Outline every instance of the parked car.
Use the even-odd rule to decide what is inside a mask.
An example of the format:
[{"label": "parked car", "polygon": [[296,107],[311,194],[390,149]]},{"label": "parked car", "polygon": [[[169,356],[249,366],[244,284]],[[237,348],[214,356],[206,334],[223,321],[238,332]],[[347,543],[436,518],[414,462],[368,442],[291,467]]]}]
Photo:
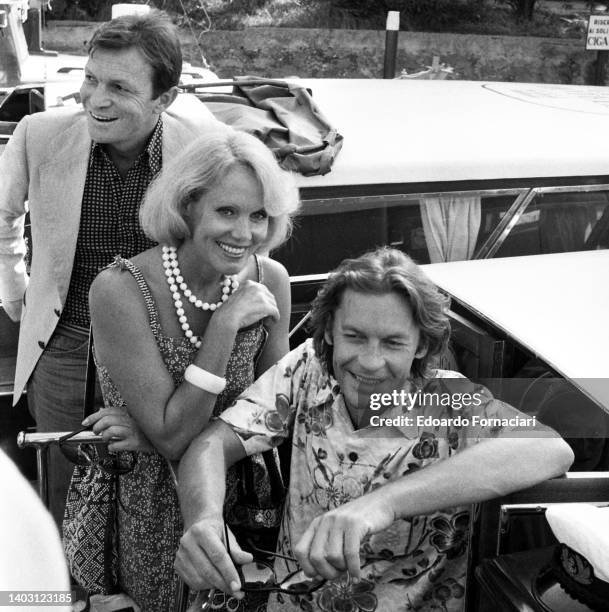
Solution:
[{"label": "parked car", "polygon": [[[514,494],[478,505],[474,511],[468,539],[470,550],[466,611],[487,612],[491,610],[575,610],[568,595],[556,585],[553,595],[554,608],[537,607],[524,586],[532,584],[542,566],[549,563],[555,541],[543,514],[550,503],[585,502],[605,506],[609,504],[609,361],[605,356],[609,335],[606,319],[609,311],[609,249],[598,250],[430,264],[423,266],[424,271],[451,299],[452,341],[444,365],[459,370],[472,380],[485,385],[497,396],[558,431],[572,447],[576,459],[567,475]],[[292,279],[296,289],[304,284],[313,294],[328,275],[320,274]],[[497,576],[496,568],[515,567],[517,576]],[[292,339],[296,344],[304,333],[300,328]],[[481,594],[476,571],[487,591]],[[488,588],[495,600],[490,603]]]},{"label": "parked car", "polygon": [[576,602],[551,580],[543,588],[538,581],[551,559],[556,541],[544,517],[547,505],[558,502],[585,502],[603,506],[609,505],[609,362],[604,355],[609,338],[606,316],[609,311],[609,286],[606,281],[609,264],[609,249],[478,261],[431,264],[424,270],[452,299],[453,350],[461,370],[473,378],[493,386],[496,393],[530,415],[556,429],[573,448],[575,461],[566,477],[552,480],[531,489],[480,505],[475,513],[470,536],[470,561],[468,610],[483,611],[499,608],[508,611],[551,608],[534,606],[552,600],[552,609],[575,610]]},{"label": "parked car", "polygon": [[[295,277],[327,272],[343,259],[384,244],[400,248],[422,263],[505,257],[605,248],[609,247],[609,169],[606,142],[609,137],[609,95],[599,87],[451,81],[303,79],[320,108],[344,137],[344,144],[331,172],[324,176],[298,178],[303,206],[291,240],[274,254]],[[295,314],[302,316],[314,294],[306,283],[299,282],[293,296]]]},{"label": "parked car", "polygon": [[[609,247],[609,169],[606,144],[609,140],[609,95],[599,87],[447,81],[336,79],[303,79],[321,110],[344,137],[344,144],[329,175],[297,178],[304,204],[291,239],[274,254],[295,277],[326,272],[344,259],[385,243],[403,249],[421,263],[514,256]],[[43,108],[60,104],[77,104],[78,79],[47,81],[42,93],[30,88],[26,98]],[[295,320],[305,312],[313,295],[305,283],[296,283],[293,298]],[[0,354],[11,354],[15,348],[2,342]],[[4,376],[11,376],[7,366]]]}]

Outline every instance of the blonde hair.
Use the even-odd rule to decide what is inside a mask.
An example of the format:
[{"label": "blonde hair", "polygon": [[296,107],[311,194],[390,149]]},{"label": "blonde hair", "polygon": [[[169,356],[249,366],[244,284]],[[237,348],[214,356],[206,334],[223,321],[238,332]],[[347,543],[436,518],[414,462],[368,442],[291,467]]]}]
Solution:
[{"label": "blonde hair", "polygon": [[267,252],[279,246],[290,234],[293,216],[299,208],[298,190],[291,174],[281,169],[270,150],[258,139],[244,132],[220,125],[204,136],[199,137],[173,159],[163,161],[163,169],[148,188],[140,212],[141,225],[147,235],[159,243],[177,246],[184,240],[190,237],[190,230],[185,219],[186,208],[189,203],[201,199],[209,189],[223,179],[232,168],[240,166],[251,170],[262,190],[264,208],[269,218],[269,227],[266,240],[259,246],[259,251]]}]

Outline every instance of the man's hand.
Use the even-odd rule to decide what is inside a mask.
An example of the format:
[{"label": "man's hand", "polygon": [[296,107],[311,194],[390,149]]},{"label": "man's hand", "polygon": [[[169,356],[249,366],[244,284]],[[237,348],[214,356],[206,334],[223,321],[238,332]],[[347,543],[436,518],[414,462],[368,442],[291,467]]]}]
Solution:
[{"label": "man's hand", "polygon": [[112,452],[123,451],[153,452],[154,448],[134,420],[123,409],[112,407],[107,408],[103,408],[86,418],[82,423],[85,426],[91,426],[94,433],[101,435],[108,444],[108,450]]},{"label": "man's hand", "polygon": [[395,518],[391,505],[377,490],[330,511],[313,520],[295,547],[294,552],[301,567],[308,576],[319,575],[327,579],[335,579],[347,570],[352,578],[357,581],[361,578],[360,559],[359,553],[362,540],[366,535],[378,532],[389,527]]},{"label": "man's hand", "polygon": [[4,310],[10,319],[14,322],[19,322],[21,317],[23,303],[21,298],[16,300],[2,301],[2,306]]},{"label": "man's hand", "polygon": [[176,556],[175,569],[190,587],[197,590],[206,590],[212,588],[217,588],[240,599],[245,595],[241,589],[240,579],[234,564],[240,565],[252,562],[252,555],[242,550],[237,543],[232,533],[228,529],[228,534],[232,559],[228,554],[224,541],[224,523],[222,517],[204,517],[190,527],[181,538],[179,548]]}]

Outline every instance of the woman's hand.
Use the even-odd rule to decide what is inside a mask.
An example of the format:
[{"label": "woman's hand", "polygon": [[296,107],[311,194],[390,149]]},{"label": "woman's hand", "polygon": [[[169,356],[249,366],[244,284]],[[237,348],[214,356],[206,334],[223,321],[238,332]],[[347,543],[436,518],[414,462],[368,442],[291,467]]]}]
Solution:
[{"label": "woman's hand", "polygon": [[180,541],[180,545],[176,555],[175,568],[178,573],[190,587],[196,590],[206,590],[212,588],[217,588],[240,599],[244,596],[241,587],[239,576],[235,567],[234,563],[241,565],[253,561],[252,555],[242,550],[237,543],[231,531],[227,529],[230,542],[231,558],[228,554],[224,541],[224,523],[222,517],[203,517],[186,530]]},{"label": "woman's hand", "polygon": [[236,330],[246,327],[262,319],[267,318],[278,320],[280,316],[279,310],[274,296],[265,285],[251,280],[246,280],[239,287],[218,310],[213,313],[212,322],[227,325]]},{"label": "woman's hand", "polygon": [[108,444],[108,450],[112,452],[123,451],[153,452],[155,449],[145,436],[135,421],[123,409],[112,407],[102,409],[86,418],[83,422],[83,426],[91,426],[94,433],[101,435]]},{"label": "woman's hand", "polygon": [[389,503],[375,491],[328,512],[314,519],[295,547],[294,552],[302,569],[309,576],[319,575],[327,579],[335,579],[347,570],[355,581],[361,579],[360,558],[360,545],[365,536],[388,528],[394,520],[394,513]]}]

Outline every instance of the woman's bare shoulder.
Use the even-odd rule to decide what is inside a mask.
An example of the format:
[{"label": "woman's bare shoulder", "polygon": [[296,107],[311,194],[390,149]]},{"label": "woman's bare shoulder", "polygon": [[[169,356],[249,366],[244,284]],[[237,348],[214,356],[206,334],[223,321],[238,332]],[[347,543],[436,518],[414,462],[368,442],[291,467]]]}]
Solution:
[{"label": "woman's bare shoulder", "polygon": [[269,257],[263,256],[257,256],[262,270],[263,282],[266,285],[271,289],[289,286],[289,276],[285,267],[279,262]]}]

